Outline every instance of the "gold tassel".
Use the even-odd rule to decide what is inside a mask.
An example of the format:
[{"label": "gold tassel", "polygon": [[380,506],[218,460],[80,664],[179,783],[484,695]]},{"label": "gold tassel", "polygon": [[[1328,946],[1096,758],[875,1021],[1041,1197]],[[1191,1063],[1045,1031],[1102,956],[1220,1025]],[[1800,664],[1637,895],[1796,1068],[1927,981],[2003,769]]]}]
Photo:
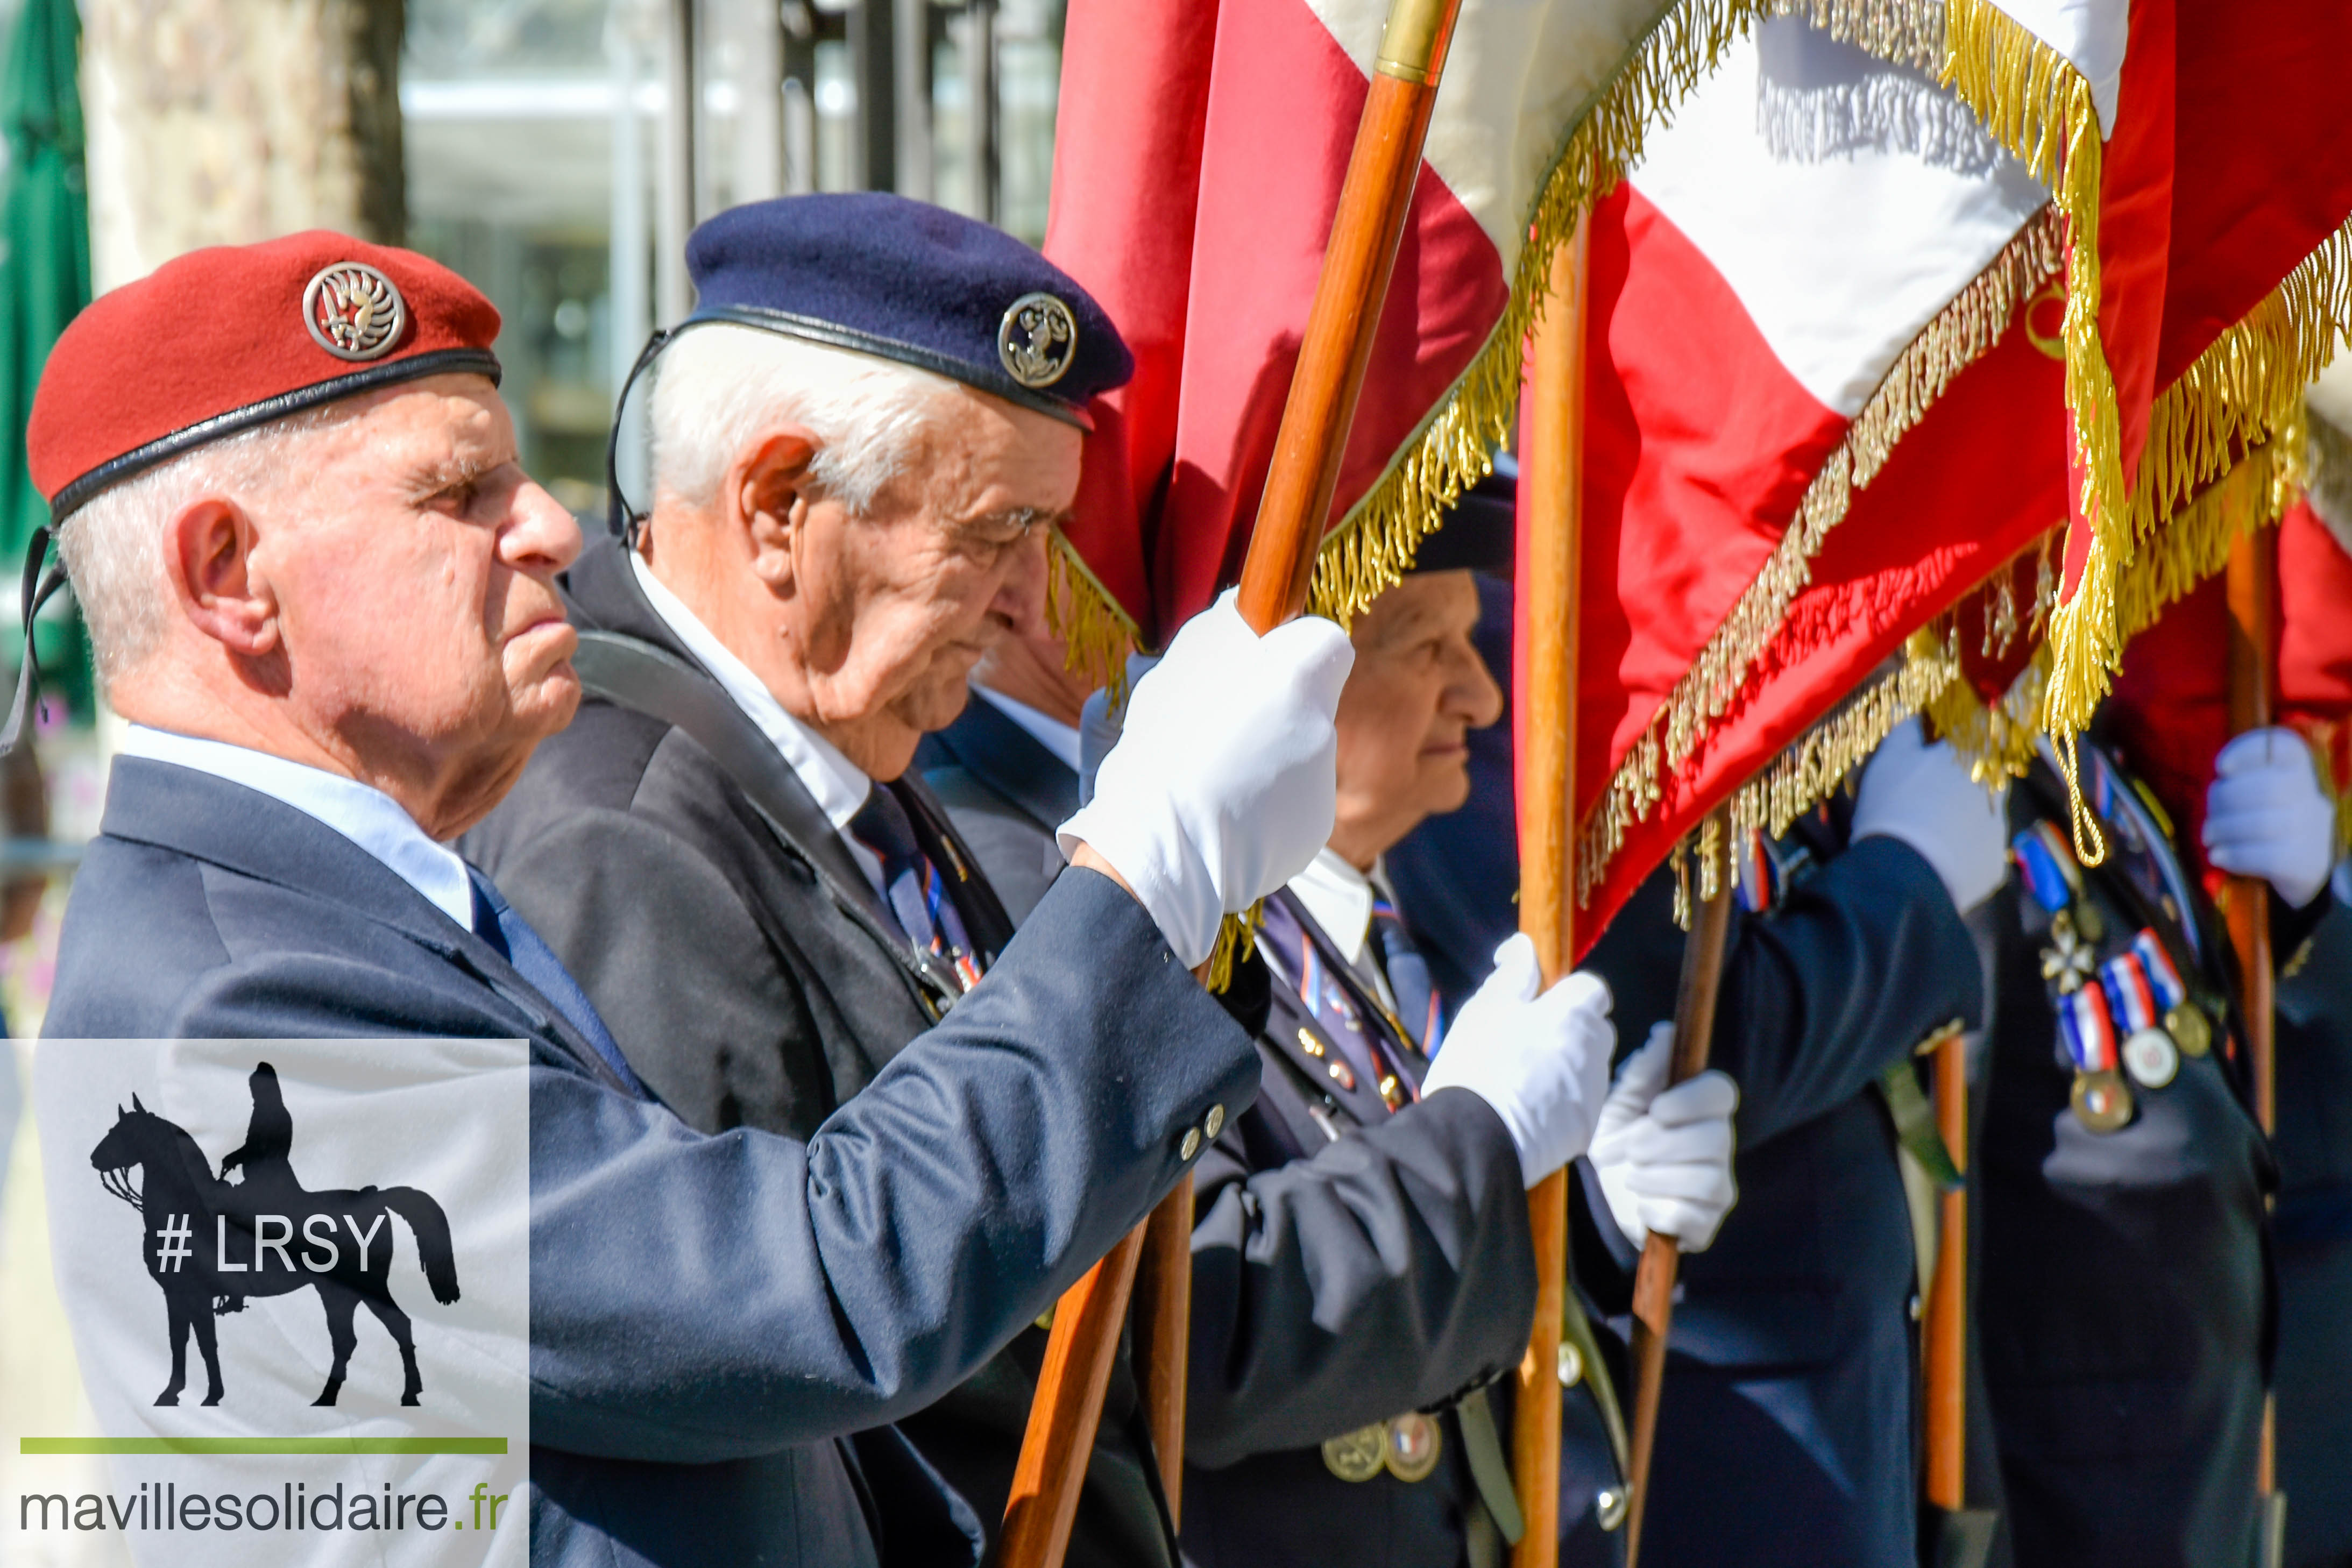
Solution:
[{"label": "gold tassel", "polygon": [[[1991,785],[2005,778],[2023,778],[2035,753],[2051,663],[2051,650],[2046,641],[2037,647],[2032,659],[2000,699],[1990,705],[1980,700],[1969,680],[1958,674],[1927,702],[1924,710],[1938,735],[1971,763],[1971,778]],[[1926,631],[1915,634],[1908,646],[1912,657],[1919,657],[1936,643],[1934,632]]]},{"label": "gold tassel", "polygon": [[2066,402],[2083,476],[2080,506],[2093,530],[2084,570],[2073,599],[2053,616],[2053,656],[2046,710],[2053,726],[2080,729],[2102,694],[2121,647],[2115,617],[2116,578],[2132,553],[2131,522],[2121,470],[2117,396],[2098,327],[2102,284],[2099,236],[2103,142],[2090,84],[2072,64],[1988,0],[1948,0],[1948,53],[1942,77],[1978,114],[1990,134],[2054,193],[2054,204],[2066,219],[2069,242],[2063,342]]},{"label": "gold tassel", "polygon": [[1202,983],[1211,994],[1223,994],[1230,988],[1237,964],[1246,961],[1254,951],[1256,932],[1263,915],[1263,900],[1239,915],[1228,915],[1222,920],[1213,951],[1205,966]]},{"label": "gold tassel", "polygon": [[1091,571],[1058,528],[1050,534],[1046,612],[1047,626],[1065,641],[1066,669],[1085,676],[1094,687],[1108,689],[1114,712],[1124,706],[1127,657],[1139,647],[1136,625]]}]

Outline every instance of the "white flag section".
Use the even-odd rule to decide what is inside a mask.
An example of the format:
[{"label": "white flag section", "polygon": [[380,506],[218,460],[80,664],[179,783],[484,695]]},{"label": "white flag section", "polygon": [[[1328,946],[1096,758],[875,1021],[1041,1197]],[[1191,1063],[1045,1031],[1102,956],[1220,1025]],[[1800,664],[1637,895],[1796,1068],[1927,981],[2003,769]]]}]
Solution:
[{"label": "white flag section", "polygon": [[[520,1564],[529,1553],[529,1114],[523,1041],[406,1040],[351,1041],[43,1041],[36,1057],[35,1100],[56,1276],[95,1417],[95,1432],[7,1432],[24,1452],[18,1540],[100,1531],[121,1538],[142,1565]],[[108,1489],[44,1490],[42,1457],[106,1455]]]},{"label": "white flag section", "polygon": [[1722,68],[1693,94],[1628,176],[1634,190],[1679,230],[1728,287],[1765,345],[1809,394],[1845,421],[1857,417],[1902,353],[1994,261],[2048,201],[2047,192],[1986,135],[1966,107],[1919,68],[1880,60],[1795,18],[1768,20],[1731,48]]}]

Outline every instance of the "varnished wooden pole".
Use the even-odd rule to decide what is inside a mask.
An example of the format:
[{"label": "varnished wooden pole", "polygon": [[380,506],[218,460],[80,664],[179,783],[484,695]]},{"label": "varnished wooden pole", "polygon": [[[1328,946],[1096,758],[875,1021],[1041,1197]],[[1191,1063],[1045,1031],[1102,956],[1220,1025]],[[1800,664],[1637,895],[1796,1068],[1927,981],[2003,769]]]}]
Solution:
[{"label": "varnished wooden pole", "polygon": [[[2255,528],[2241,533],[2231,547],[2226,582],[2230,623],[2230,716],[2232,735],[2266,727],[2275,723],[2275,641],[2279,532],[2273,528]],[[2275,977],[2270,924],[2269,886],[2263,879],[2234,876],[2228,878],[2225,914],[2240,971],[2258,1120],[2266,1134],[2275,1131]],[[2277,1493],[2275,1397],[2265,1399],[2258,1463],[2258,1490],[2265,1502],[2263,1563],[2269,1564],[2280,1550],[2273,1497]]]},{"label": "varnished wooden pole", "polygon": [[[1553,258],[1545,305],[1535,333],[1522,464],[1526,494],[1517,586],[1524,653],[1517,762],[1520,865],[1519,927],[1533,940],[1546,986],[1566,975],[1575,956],[1574,762],[1576,742],[1587,230],[1582,223]],[[1558,1560],[1560,1418],[1559,1348],[1567,1285],[1568,1172],[1546,1176],[1528,1194],[1538,1291],[1528,1349],[1518,1371],[1511,1462],[1525,1532],[1514,1547],[1513,1568],[1555,1568]]]},{"label": "varnished wooden pole", "polygon": [[[1928,1502],[1950,1515],[1965,1508],[1966,1382],[1968,1276],[1968,1194],[1965,1186],[1942,1195],[1936,1268],[1926,1314],[1926,1492]],[[1965,1175],[1968,1166],[1969,1110],[1965,1036],[1956,1033],[1937,1047],[1934,1061],[1935,1099],[1939,1132],[1956,1166]]]},{"label": "varnished wooden pole", "polygon": [[[1421,166],[1422,152],[1459,0],[1392,0],[1242,577],[1238,606],[1245,621],[1262,634],[1302,613],[1345,446]],[[1182,1292],[1189,1318],[1191,1195],[1187,1181],[1059,1303],[1024,1439],[999,1557],[1004,1568],[1060,1568],[1146,1232],[1158,1228],[1163,1242],[1150,1294],[1159,1301]],[[1184,1343],[1176,1312],[1154,1316],[1139,1375],[1146,1390],[1164,1481],[1181,1477]],[[1180,1222],[1186,1243],[1180,1257],[1171,1238]]]},{"label": "varnished wooden pole", "polygon": [[[1635,1384],[1633,1417],[1629,1444],[1626,1568],[1636,1568],[1648,1488],[1679,1258],[1678,1241],[1654,1231],[1646,1239],[1633,1288],[1631,1357]],[[1727,852],[1714,869],[1715,894],[1699,899],[1685,947],[1676,1003],[1675,1037],[1668,1084],[1680,1083],[1706,1070],[1712,1038],[1718,988],[1731,913],[1734,878]],[[1727,852],[1727,828],[1719,809],[1702,840]]]},{"label": "varnished wooden pole", "polygon": [[1059,1300],[1003,1522],[1000,1553],[1005,1564],[1059,1564],[1066,1552],[1147,1228],[1139,1225]]},{"label": "varnished wooden pole", "polygon": [[1189,1173],[1148,1219],[1133,1306],[1135,1343],[1141,1397],[1171,1521],[1181,1523],[1189,1349],[1194,1181]]}]

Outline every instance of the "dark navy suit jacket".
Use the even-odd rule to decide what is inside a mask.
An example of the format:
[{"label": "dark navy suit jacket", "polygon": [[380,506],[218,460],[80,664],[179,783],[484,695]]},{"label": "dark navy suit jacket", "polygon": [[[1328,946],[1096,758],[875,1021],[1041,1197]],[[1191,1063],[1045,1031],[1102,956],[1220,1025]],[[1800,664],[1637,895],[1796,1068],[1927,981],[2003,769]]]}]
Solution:
[{"label": "dark navy suit jacket", "polygon": [[618,1086],[588,1043],[487,944],[456,925],[381,863],[308,815],[241,786],[163,763],[117,762],[102,830],[79,872],[62,937],[47,1038],[459,1036],[526,1039],[531,1047],[532,1557],[542,1564],[969,1563],[978,1553],[977,1520],[887,1425],[936,1399],[989,1358],[1141,1218],[1181,1173],[1180,1139],[1214,1103],[1240,1109],[1255,1096],[1257,1061],[1246,1037],[1174,960],[1147,914],[1105,877],[1066,876],[983,983],[803,1141],[744,1129],[708,1137]]},{"label": "dark navy suit jacket", "polygon": [[2276,1373],[2281,1483],[2287,1493],[2287,1557],[2292,1568],[2337,1568],[2352,1560],[2352,1401],[2344,1396],[2352,1386],[2352,912],[2331,891],[2321,897],[2321,916],[2305,950],[2277,988],[2277,1155],[2282,1182],[2274,1220],[2280,1320]]}]

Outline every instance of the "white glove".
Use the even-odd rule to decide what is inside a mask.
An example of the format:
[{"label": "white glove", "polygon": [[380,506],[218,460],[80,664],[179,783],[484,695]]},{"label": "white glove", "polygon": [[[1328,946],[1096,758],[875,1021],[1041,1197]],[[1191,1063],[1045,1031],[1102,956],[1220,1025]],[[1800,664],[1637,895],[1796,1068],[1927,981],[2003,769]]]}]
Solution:
[{"label": "white glove", "polygon": [[1709,1246],[1738,1197],[1732,1165],[1735,1144],[1731,1117],[1738,1103],[1738,1088],[1725,1073],[1711,1070],[1662,1092],[1671,1064],[1675,1026],[1664,1021],[1654,1026],[1645,1044],[1625,1061],[1602,1109],[1591,1153],[1612,1218],[1621,1232],[1637,1247],[1651,1231],[1675,1238],[1685,1252],[1700,1252]]},{"label": "white glove", "polygon": [[1422,1086],[1424,1097],[1444,1087],[1463,1087],[1485,1100],[1505,1124],[1518,1154],[1524,1182],[1530,1187],[1584,1152],[1591,1141],[1607,1084],[1616,1033],[1609,1017],[1612,1001],[1605,983],[1585,972],[1572,973],[1538,997],[1539,968],[1532,941],[1523,934],[1512,936],[1496,951],[1495,971],[1462,1009],[1446,1033]]},{"label": "white glove", "polygon": [[1916,717],[1895,727],[1866,764],[1860,786],[1851,837],[1887,836],[1909,845],[1930,863],[1959,912],[1965,915],[1992,894],[2007,874],[2006,781],[1990,790],[1970,779],[1969,766],[1948,742],[1929,746]]},{"label": "white glove", "polygon": [[2209,790],[2202,838],[2210,863],[2226,873],[2265,879],[2289,905],[2299,909],[2310,904],[2327,883],[2335,856],[2336,809],[2321,788],[2312,758],[2303,738],[2290,728],[2275,727],[2247,732],[2233,738],[2217,757],[2215,779]]},{"label": "white glove", "polygon": [[1240,617],[1232,591],[1187,624],[1130,695],[1121,737],[1102,762],[1092,800],[1061,826],[1056,837],[1066,857],[1087,843],[1116,869],[1152,916],[1179,960],[1195,967],[1211,955],[1222,915],[1243,911],[1303,871],[1328,839],[1336,819],[1336,707],[1355,655],[1346,633],[1328,619],[1300,617],[1260,639]]}]

